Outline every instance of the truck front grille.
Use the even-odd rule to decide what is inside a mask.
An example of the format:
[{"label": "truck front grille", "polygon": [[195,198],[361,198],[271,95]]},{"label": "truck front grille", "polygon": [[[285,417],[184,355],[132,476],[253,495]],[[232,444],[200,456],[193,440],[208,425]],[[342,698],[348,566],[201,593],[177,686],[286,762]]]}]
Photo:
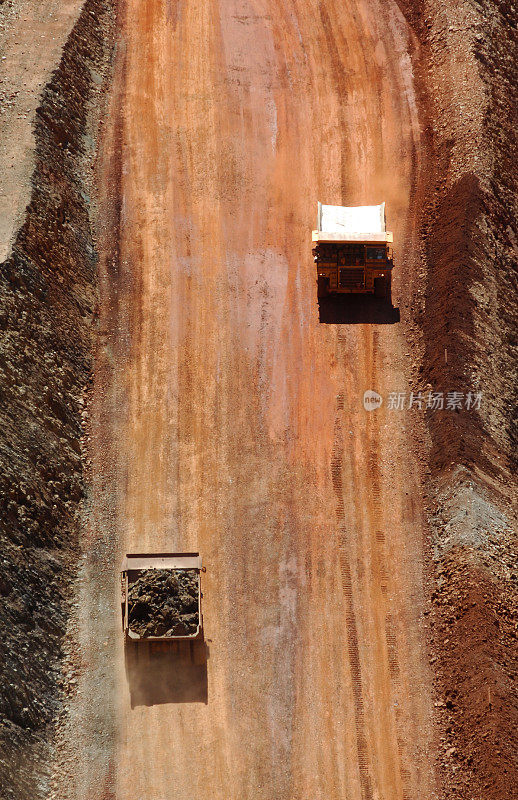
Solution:
[{"label": "truck front grille", "polygon": [[364,284],[364,270],[361,268],[340,268],[340,288],[361,288]]}]

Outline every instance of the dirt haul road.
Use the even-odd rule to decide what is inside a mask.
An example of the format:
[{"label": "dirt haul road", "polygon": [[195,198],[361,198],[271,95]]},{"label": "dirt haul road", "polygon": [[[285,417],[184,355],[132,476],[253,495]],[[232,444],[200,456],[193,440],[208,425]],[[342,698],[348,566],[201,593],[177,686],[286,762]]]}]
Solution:
[{"label": "dirt haul road", "polygon": [[[422,618],[422,517],[417,469],[406,414],[387,409],[387,393],[406,389],[403,365],[406,347],[401,324],[319,324],[310,236],[318,201],[350,205],[386,202],[397,255],[394,294],[403,311],[415,269],[411,206],[422,157],[409,54],[410,33],[395,3],[370,0],[293,0],[283,3],[254,0],[126,0],[122,13],[115,86],[100,169],[105,188],[103,280],[99,354],[91,441],[93,498],[79,619],[82,648],[78,696],[72,705],[74,768],[59,796],[125,800],[294,799],[405,800],[433,797],[430,679]],[[123,552],[200,550],[205,562],[203,610],[208,656],[205,669],[179,661],[166,666],[168,686],[158,685],[146,666],[126,662],[115,616],[118,565]],[[361,401],[367,388],[386,395],[383,407],[367,414]],[[78,757],[77,729],[87,745]]]}]

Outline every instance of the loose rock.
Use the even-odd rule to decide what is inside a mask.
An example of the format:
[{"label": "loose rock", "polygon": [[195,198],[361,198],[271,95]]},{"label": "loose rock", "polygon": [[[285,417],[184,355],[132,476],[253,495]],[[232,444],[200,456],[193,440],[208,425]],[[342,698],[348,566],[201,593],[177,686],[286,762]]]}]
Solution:
[{"label": "loose rock", "polygon": [[142,637],[161,636],[171,637],[195,634],[199,623],[198,597],[199,591],[199,576],[195,570],[162,570],[150,569],[141,571],[135,581],[130,585],[128,595],[129,628]]}]

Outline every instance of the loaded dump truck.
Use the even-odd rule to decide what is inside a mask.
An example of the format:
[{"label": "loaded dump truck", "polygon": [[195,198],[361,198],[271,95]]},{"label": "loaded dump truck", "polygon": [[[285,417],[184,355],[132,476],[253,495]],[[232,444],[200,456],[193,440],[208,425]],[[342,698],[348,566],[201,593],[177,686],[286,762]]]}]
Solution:
[{"label": "loaded dump truck", "polygon": [[314,260],[317,268],[317,293],[319,299],[338,294],[370,294],[391,302],[391,279],[393,266],[392,233],[386,231],[385,210],[385,203],[375,206],[349,207],[326,205],[318,202],[317,227],[312,234]]},{"label": "loaded dump truck", "polygon": [[123,560],[121,574],[121,592],[122,628],[127,642],[176,642],[203,638],[201,606],[200,574],[203,570],[200,553],[161,553],[157,554],[127,554]]}]

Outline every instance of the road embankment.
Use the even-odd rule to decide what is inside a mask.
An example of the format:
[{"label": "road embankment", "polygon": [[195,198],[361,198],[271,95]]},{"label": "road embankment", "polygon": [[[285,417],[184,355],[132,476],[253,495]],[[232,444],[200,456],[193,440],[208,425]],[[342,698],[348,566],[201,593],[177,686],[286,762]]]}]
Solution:
[{"label": "road embankment", "polygon": [[[431,153],[427,197],[422,217],[421,242],[428,283],[421,303],[416,303],[422,338],[422,384],[444,397],[445,410],[429,410],[427,420],[431,444],[429,498],[433,537],[432,624],[438,713],[441,730],[440,762],[445,798],[510,798],[517,781],[516,734],[518,730],[516,620],[518,605],[515,562],[516,536],[516,430],[515,426],[517,345],[516,260],[518,254],[516,109],[518,105],[518,47],[516,6],[506,0],[487,0],[475,4],[403,0],[401,4],[420,41],[419,61],[414,64],[421,90],[420,97]],[[458,408],[445,407],[450,393],[457,392]]]},{"label": "road embankment", "polygon": [[93,189],[91,181],[104,87],[109,75],[112,52],[113,14],[109,0],[87,0],[65,45],[59,65],[44,90],[34,121],[36,144],[31,199],[8,259],[0,265],[0,391],[2,396],[0,434],[0,538],[2,553],[0,564],[0,626],[3,693],[0,708],[0,784],[2,797],[19,799],[47,797],[44,766],[57,714],[64,705],[60,661],[70,607],[68,587],[74,574],[78,543],[78,515],[85,496],[82,446],[85,394],[90,380],[92,339],[96,300],[96,251],[92,228]]}]

